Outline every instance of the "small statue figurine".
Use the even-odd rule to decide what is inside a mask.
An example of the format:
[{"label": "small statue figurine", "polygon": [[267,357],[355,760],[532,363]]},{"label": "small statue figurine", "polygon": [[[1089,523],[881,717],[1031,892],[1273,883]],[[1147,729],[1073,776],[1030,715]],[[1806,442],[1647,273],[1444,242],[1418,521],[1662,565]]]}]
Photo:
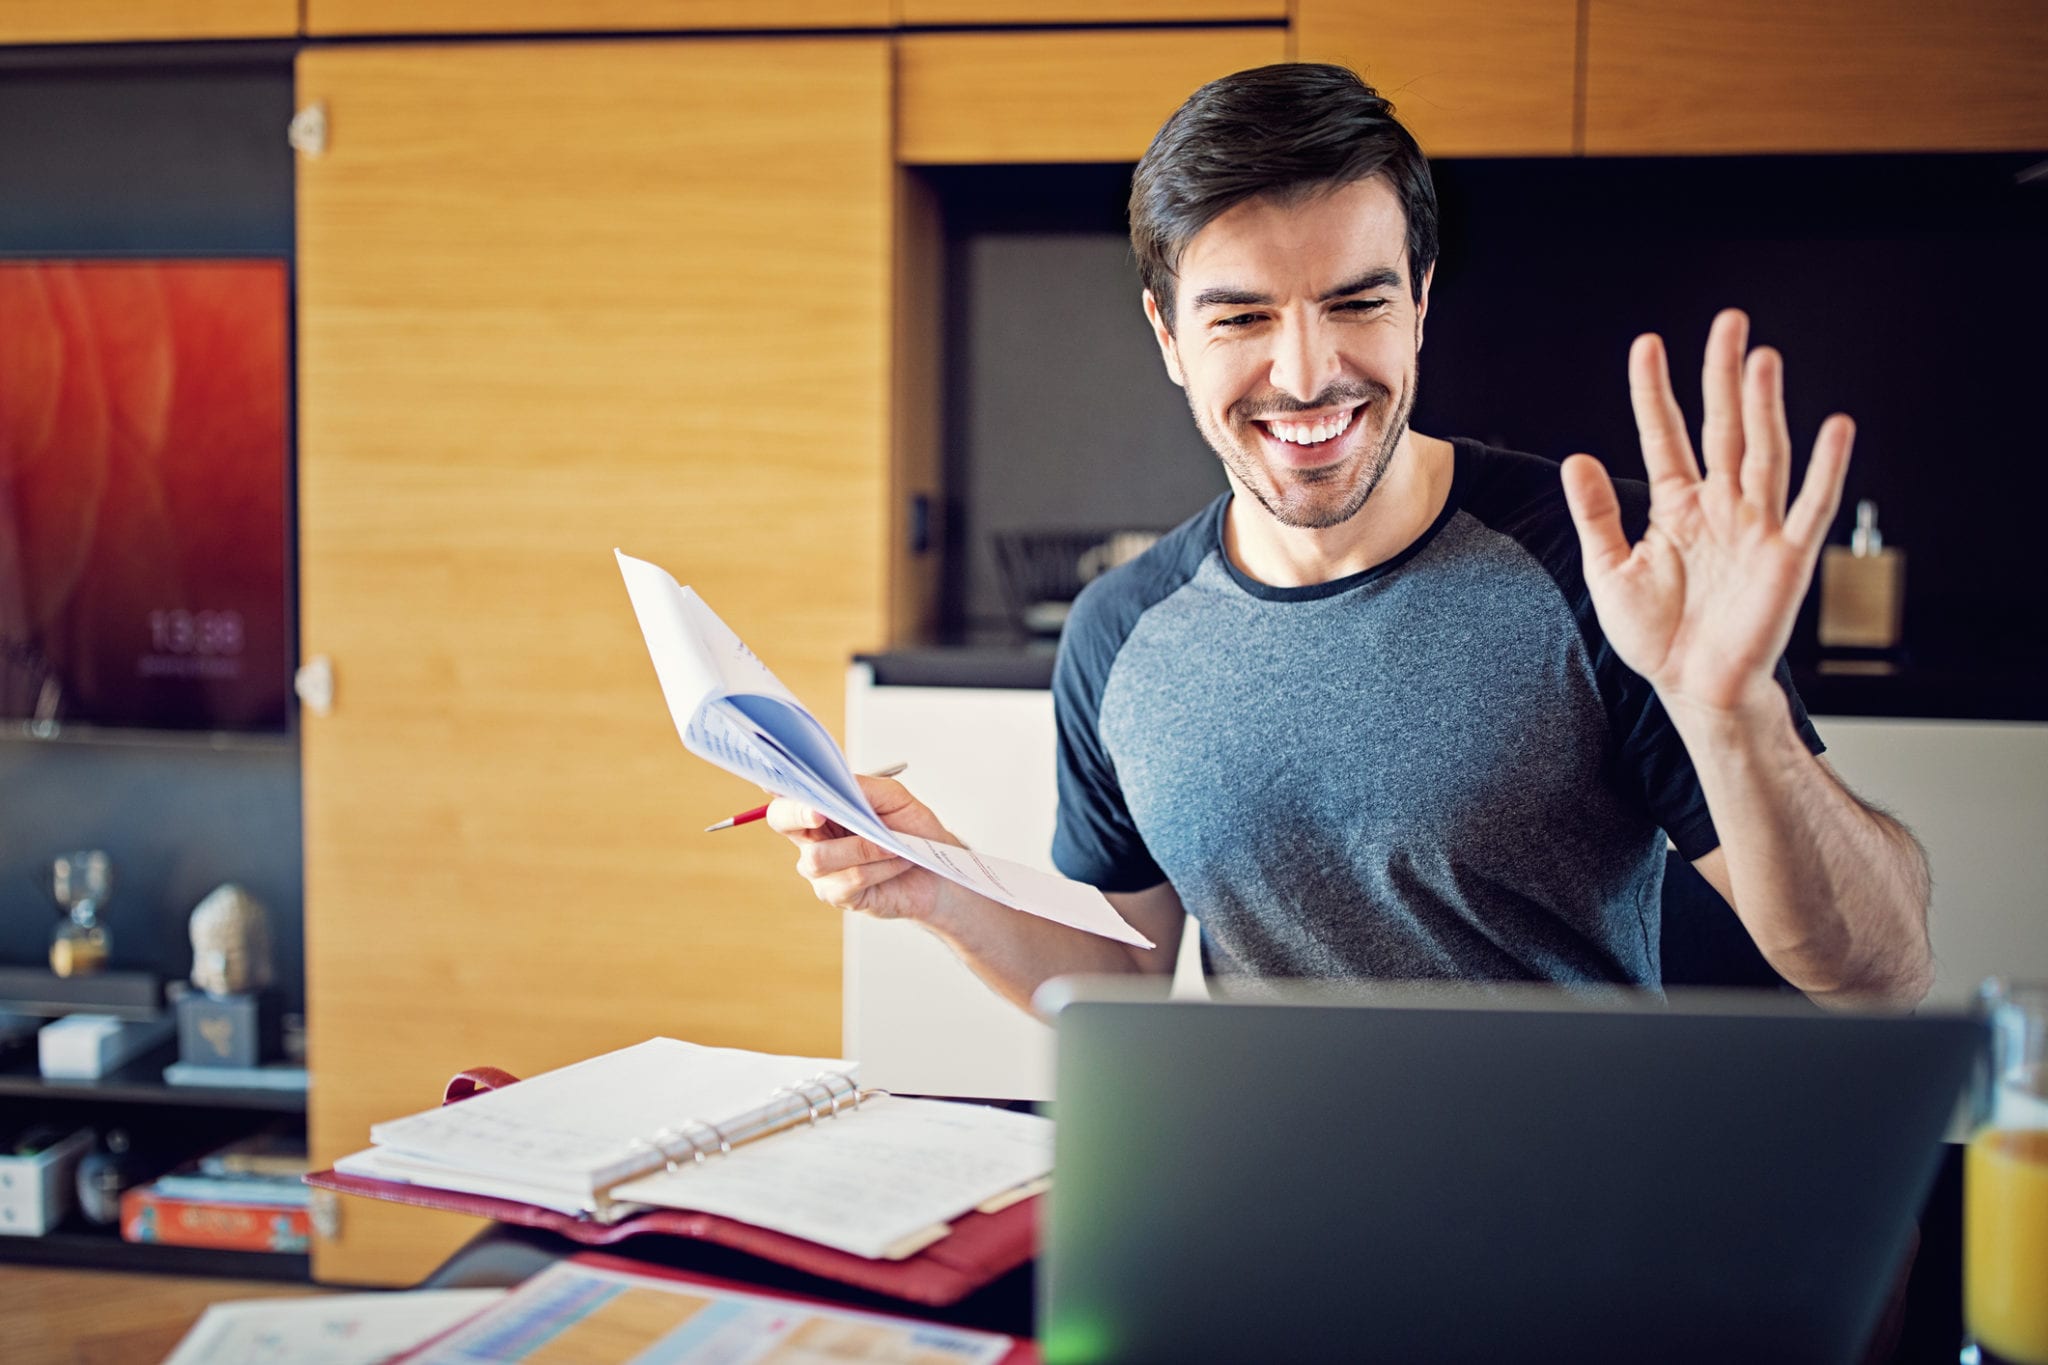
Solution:
[{"label": "small statue figurine", "polygon": [[190,915],[189,930],[193,951],[192,984],[198,989],[177,997],[180,1060],[189,1065],[226,1068],[256,1068],[278,1050],[278,1003],[268,989],[274,976],[267,912],[261,903],[239,886],[225,883],[204,897]]},{"label": "small statue figurine", "polygon": [[209,996],[217,998],[257,993],[270,985],[273,977],[271,946],[267,913],[263,905],[241,887],[225,883],[205,896],[190,915],[189,930],[193,952],[192,983]]}]

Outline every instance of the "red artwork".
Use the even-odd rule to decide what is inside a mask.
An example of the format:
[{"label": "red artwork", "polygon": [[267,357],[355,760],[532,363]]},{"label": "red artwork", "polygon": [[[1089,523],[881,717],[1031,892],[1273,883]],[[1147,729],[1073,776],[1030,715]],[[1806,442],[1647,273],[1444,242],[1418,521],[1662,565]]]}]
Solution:
[{"label": "red artwork", "polygon": [[174,729],[286,729],[290,646],[287,631],[287,273],[276,260],[106,261],[0,261],[0,718]]}]

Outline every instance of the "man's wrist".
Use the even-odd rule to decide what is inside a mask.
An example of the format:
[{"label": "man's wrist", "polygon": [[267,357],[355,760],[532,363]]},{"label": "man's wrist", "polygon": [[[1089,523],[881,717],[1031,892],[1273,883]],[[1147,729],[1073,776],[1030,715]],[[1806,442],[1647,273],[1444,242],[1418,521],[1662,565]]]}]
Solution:
[{"label": "man's wrist", "polygon": [[1789,698],[1773,678],[1728,705],[1708,705],[1681,697],[1659,696],[1673,725],[1697,761],[1701,755],[1700,746],[1711,748],[1773,746],[1789,741],[1804,749],[1792,720]]}]

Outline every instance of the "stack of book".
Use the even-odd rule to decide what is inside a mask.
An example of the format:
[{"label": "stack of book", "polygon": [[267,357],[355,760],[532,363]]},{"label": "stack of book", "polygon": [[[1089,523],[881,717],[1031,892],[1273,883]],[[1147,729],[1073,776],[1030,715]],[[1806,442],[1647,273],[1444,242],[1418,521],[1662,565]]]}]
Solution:
[{"label": "stack of book", "polygon": [[121,1199],[121,1234],[125,1241],[237,1250],[304,1253],[309,1247],[311,1190],[302,1182],[308,1166],[303,1143],[266,1136],[232,1144],[146,1184],[124,1192]]}]

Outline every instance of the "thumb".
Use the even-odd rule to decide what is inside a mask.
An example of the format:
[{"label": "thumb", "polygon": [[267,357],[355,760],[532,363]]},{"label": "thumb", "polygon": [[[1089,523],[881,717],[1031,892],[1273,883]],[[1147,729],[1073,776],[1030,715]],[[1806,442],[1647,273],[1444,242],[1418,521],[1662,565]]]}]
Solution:
[{"label": "thumb", "polygon": [[1589,578],[1609,574],[1627,560],[1631,550],[1620,523],[1619,505],[1610,477],[1599,461],[1586,454],[1574,454],[1563,463],[1561,474],[1567,504],[1578,535],[1586,572]]}]

